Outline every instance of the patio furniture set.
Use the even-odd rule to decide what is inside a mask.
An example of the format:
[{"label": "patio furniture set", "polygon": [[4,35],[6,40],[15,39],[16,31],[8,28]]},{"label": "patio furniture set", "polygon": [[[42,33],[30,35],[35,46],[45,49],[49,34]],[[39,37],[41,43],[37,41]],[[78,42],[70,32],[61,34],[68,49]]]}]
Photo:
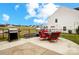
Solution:
[{"label": "patio furniture set", "polygon": [[50,32],[46,29],[43,29],[39,31],[39,34],[40,40],[45,40],[54,41],[58,41],[60,39],[58,39],[60,35],[61,32]]}]

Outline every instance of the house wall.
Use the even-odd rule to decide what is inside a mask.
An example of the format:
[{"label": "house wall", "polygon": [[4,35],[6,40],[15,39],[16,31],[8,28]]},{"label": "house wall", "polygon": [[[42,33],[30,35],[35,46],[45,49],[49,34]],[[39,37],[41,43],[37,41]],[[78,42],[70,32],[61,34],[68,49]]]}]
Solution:
[{"label": "house wall", "polygon": [[[54,29],[52,27],[54,27],[56,29],[60,30],[62,32],[68,33],[68,30],[72,30],[73,33],[75,33],[75,30],[79,24],[79,11],[76,10],[70,9],[69,8],[65,8],[65,7],[60,8],[52,15],[48,19],[48,29]],[[63,26],[66,26],[66,28],[67,30],[66,31],[63,31]],[[56,18],[59,21],[57,23],[55,23]],[[51,27],[51,26],[53,26]]]}]

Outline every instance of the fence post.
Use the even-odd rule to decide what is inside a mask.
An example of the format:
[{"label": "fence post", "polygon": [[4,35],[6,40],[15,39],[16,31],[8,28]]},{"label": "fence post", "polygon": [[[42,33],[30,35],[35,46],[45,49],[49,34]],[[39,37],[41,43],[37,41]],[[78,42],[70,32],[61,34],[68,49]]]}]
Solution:
[{"label": "fence post", "polygon": [[28,29],[29,33],[29,38],[30,36],[30,29]]},{"label": "fence post", "polygon": [[20,29],[18,29],[18,38],[20,38]]},{"label": "fence post", "polygon": [[3,40],[4,38],[4,29],[2,30],[3,32]]}]

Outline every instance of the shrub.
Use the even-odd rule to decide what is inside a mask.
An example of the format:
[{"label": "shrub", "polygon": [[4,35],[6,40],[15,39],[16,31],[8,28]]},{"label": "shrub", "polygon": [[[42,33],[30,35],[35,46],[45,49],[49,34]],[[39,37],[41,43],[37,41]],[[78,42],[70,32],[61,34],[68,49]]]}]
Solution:
[{"label": "shrub", "polygon": [[79,34],[79,25],[77,29],[76,28],[76,33]]},{"label": "shrub", "polygon": [[72,34],[72,30],[68,30],[68,33],[71,34]]}]

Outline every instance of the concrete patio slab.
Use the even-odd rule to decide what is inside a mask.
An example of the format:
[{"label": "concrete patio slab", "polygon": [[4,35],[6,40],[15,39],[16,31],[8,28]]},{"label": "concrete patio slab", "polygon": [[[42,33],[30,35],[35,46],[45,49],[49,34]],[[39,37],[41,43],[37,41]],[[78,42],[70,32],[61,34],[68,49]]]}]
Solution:
[{"label": "concrete patio slab", "polygon": [[11,48],[5,49],[0,51],[0,55],[54,55],[52,54],[57,55],[61,55],[59,53],[52,51],[49,50],[45,48],[43,48],[32,43],[29,42],[18,46],[16,46]]},{"label": "concrete patio slab", "polygon": [[44,41],[40,41],[40,38],[38,37],[34,38],[36,37],[33,38],[28,40],[28,41],[40,46],[53,51],[57,52],[61,54],[68,55],[79,55],[79,45],[69,40],[63,38],[59,38],[58,42],[52,42]]},{"label": "concrete patio slab", "polygon": [[[63,55],[79,55],[79,45],[77,45],[77,44],[69,40],[63,38],[59,38],[58,42],[40,41],[40,38],[38,37],[27,38],[26,40],[25,38],[20,39],[16,41],[13,41],[13,42],[7,42],[7,41],[3,42],[2,43],[0,42],[0,51],[3,51],[3,52],[0,52],[0,54],[7,54],[8,51],[8,54],[11,54],[12,51],[17,51],[14,53],[13,54],[20,54],[22,52],[22,54],[25,54],[28,55],[28,54],[34,54],[34,52],[32,52],[32,50],[37,52],[37,53],[35,53],[35,54],[42,54],[42,55],[45,54],[46,55],[48,54],[48,55],[53,55],[53,54],[55,55],[55,54],[63,54]],[[41,52],[41,48],[45,50],[42,50],[42,52]],[[9,53],[9,49],[11,50],[11,52]],[[39,46],[37,48],[34,47]],[[27,48],[31,47],[30,49]],[[31,44],[28,44],[30,42]],[[31,51],[31,52],[28,52],[28,51]],[[50,53],[52,51],[53,53]],[[35,50],[33,50],[34,48]],[[38,49],[40,49],[39,51]],[[26,52],[24,52],[25,50]],[[35,45],[35,46],[32,46]],[[38,48],[41,47],[41,48]],[[34,44],[32,45],[32,44]],[[18,47],[18,46],[20,46]],[[24,48],[22,49],[22,48]],[[32,49],[30,50],[30,49]],[[43,52],[45,52],[43,53]],[[22,46],[21,46],[22,45]],[[19,49],[20,48],[20,49]],[[37,49],[37,50],[36,50]],[[27,51],[26,50],[27,50]],[[54,52],[55,52],[55,53]]]}]

